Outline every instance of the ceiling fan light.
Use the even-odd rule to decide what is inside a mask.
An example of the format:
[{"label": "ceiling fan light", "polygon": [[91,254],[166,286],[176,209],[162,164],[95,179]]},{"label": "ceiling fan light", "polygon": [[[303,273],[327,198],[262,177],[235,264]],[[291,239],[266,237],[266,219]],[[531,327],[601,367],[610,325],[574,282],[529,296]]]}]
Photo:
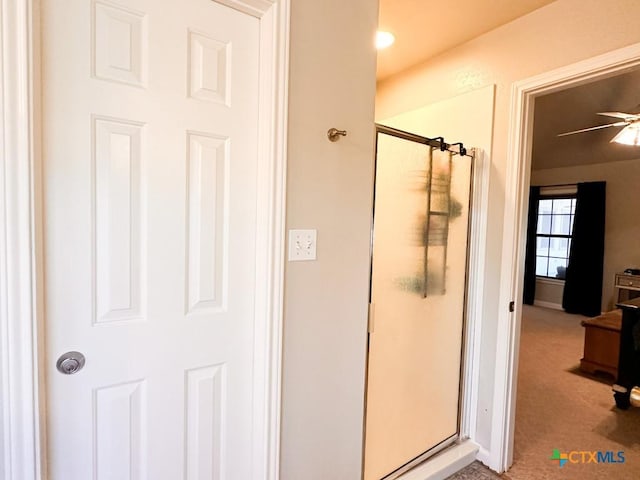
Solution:
[{"label": "ceiling fan light", "polygon": [[626,145],[635,146],[640,146],[640,124],[635,122],[634,122],[621,130],[610,142],[614,142]]}]

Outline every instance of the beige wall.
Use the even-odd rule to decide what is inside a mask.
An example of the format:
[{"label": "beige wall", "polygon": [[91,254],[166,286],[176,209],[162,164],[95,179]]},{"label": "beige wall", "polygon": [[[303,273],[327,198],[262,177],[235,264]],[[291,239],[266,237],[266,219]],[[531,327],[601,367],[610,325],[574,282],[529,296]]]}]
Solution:
[{"label": "beige wall", "polygon": [[376,118],[388,118],[403,112],[491,84],[496,84],[496,97],[488,217],[488,242],[486,256],[485,289],[480,366],[480,389],[478,403],[478,423],[475,438],[485,450],[499,447],[491,444],[491,429],[498,313],[504,203],[510,89],[513,82],[628,45],[640,42],[640,31],[637,26],[640,15],[640,3],[636,0],[559,0],[507,25],[488,33],[379,84],[376,106]]},{"label": "beige wall", "polygon": [[571,167],[567,167],[532,171],[531,185],[544,185],[598,181],[606,181],[606,205],[605,248],[602,311],[614,309],[617,293],[613,286],[615,273],[620,272],[629,267],[640,267],[640,249],[637,242],[640,237],[640,217],[636,208],[640,203],[640,160],[632,160]]},{"label": "beige wall", "polygon": [[534,304],[545,307],[556,308],[561,308],[564,288],[564,282],[557,282],[552,280],[542,279],[536,279],[536,286]]},{"label": "beige wall", "polygon": [[[290,262],[286,266],[281,464],[281,480],[357,480],[361,475],[366,330],[368,303],[370,235],[374,141],[375,56],[373,41],[377,20],[377,0],[292,0],[290,65],[287,228],[317,228],[317,262]],[[335,143],[327,141],[326,132],[331,127],[347,130],[348,135]]]}]

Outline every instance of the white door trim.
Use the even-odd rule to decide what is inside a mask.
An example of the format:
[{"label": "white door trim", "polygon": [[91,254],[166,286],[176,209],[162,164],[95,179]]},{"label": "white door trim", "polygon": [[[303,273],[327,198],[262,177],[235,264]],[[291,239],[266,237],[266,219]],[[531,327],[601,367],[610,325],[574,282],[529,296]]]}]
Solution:
[{"label": "white door trim", "polygon": [[463,359],[461,385],[461,410],[459,430],[459,434],[462,439],[470,438],[475,441],[477,434],[478,404],[480,373],[480,360],[482,321],[482,317],[484,309],[484,291],[483,278],[486,260],[488,193],[491,152],[477,148],[473,148],[474,162],[472,176],[472,193],[469,243],[468,280],[466,306],[466,315],[463,342]]},{"label": "white door trim", "polygon": [[[507,164],[500,297],[500,311],[497,330],[498,334],[497,343],[491,444],[490,467],[500,472],[508,469],[513,462],[513,450],[519,341],[520,335],[522,285],[528,201],[528,188],[530,179],[534,99],[538,96],[614,74],[627,68],[640,66],[640,47],[639,43],[541,74],[512,84]],[[510,301],[515,301],[515,311],[509,314],[508,307]]]},{"label": "white door trim", "polygon": [[33,53],[36,42],[32,1],[1,0],[1,33],[2,89],[0,101],[2,113],[0,139],[2,154],[0,169],[0,193],[2,209],[0,216],[0,373],[1,380],[0,399],[2,406],[0,463],[3,467],[0,476],[9,480],[29,480],[41,478],[40,414],[38,371],[39,352],[38,345],[38,324],[36,258],[36,178],[34,86],[34,72]]},{"label": "white door trim", "polygon": [[[38,136],[39,69],[37,0],[1,0],[1,93],[0,144],[2,155],[0,162],[0,195],[3,207],[0,211],[0,397],[1,404],[0,476],[7,480],[46,480],[43,424],[45,411],[40,386],[44,370],[39,364],[42,357],[39,345],[45,332],[40,324],[41,308],[40,207]],[[289,16],[290,0],[215,0],[259,18],[260,24],[260,52],[259,149],[256,286],[255,398],[254,417],[260,426],[254,437],[253,460],[258,469],[253,478],[268,480],[277,480],[279,471],[281,364],[284,252]]]}]

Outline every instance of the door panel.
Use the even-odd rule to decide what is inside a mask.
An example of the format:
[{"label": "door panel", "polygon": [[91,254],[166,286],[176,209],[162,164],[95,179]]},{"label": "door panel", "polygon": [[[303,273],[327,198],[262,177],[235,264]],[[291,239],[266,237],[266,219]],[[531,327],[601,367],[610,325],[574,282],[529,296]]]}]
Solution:
[{"label": "door panel", "polygon": [[[52,480],[198,479],[252,478],[252,421],[257,155],[259,20],[209,0],[143,0],[46,2],[42,4],[44,221],[49,473]],[[74,375],[64,375],[55,370],[56,358],[70,349],[81,351],[87,358],[85,367]]]},{"label": "door panel", "polygon": [[365,480],[379,480],[457,433],[462,339],[465,298],[471,157],[454,156],[422,144],[378,132],[371,295],[372,325],[369,342],[365,452]]}]

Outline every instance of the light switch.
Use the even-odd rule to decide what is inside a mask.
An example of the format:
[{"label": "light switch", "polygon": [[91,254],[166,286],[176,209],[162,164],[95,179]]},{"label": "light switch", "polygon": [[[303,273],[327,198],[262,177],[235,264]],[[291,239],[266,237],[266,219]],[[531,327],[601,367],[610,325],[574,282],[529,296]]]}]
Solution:
[{"label": "light switch", "polygon": [[311,229],[303,230],[298,229],[294,230],[289,230],[289,261],[303,261],[316,260],[316,254],[317,232],[315,229]]}]

